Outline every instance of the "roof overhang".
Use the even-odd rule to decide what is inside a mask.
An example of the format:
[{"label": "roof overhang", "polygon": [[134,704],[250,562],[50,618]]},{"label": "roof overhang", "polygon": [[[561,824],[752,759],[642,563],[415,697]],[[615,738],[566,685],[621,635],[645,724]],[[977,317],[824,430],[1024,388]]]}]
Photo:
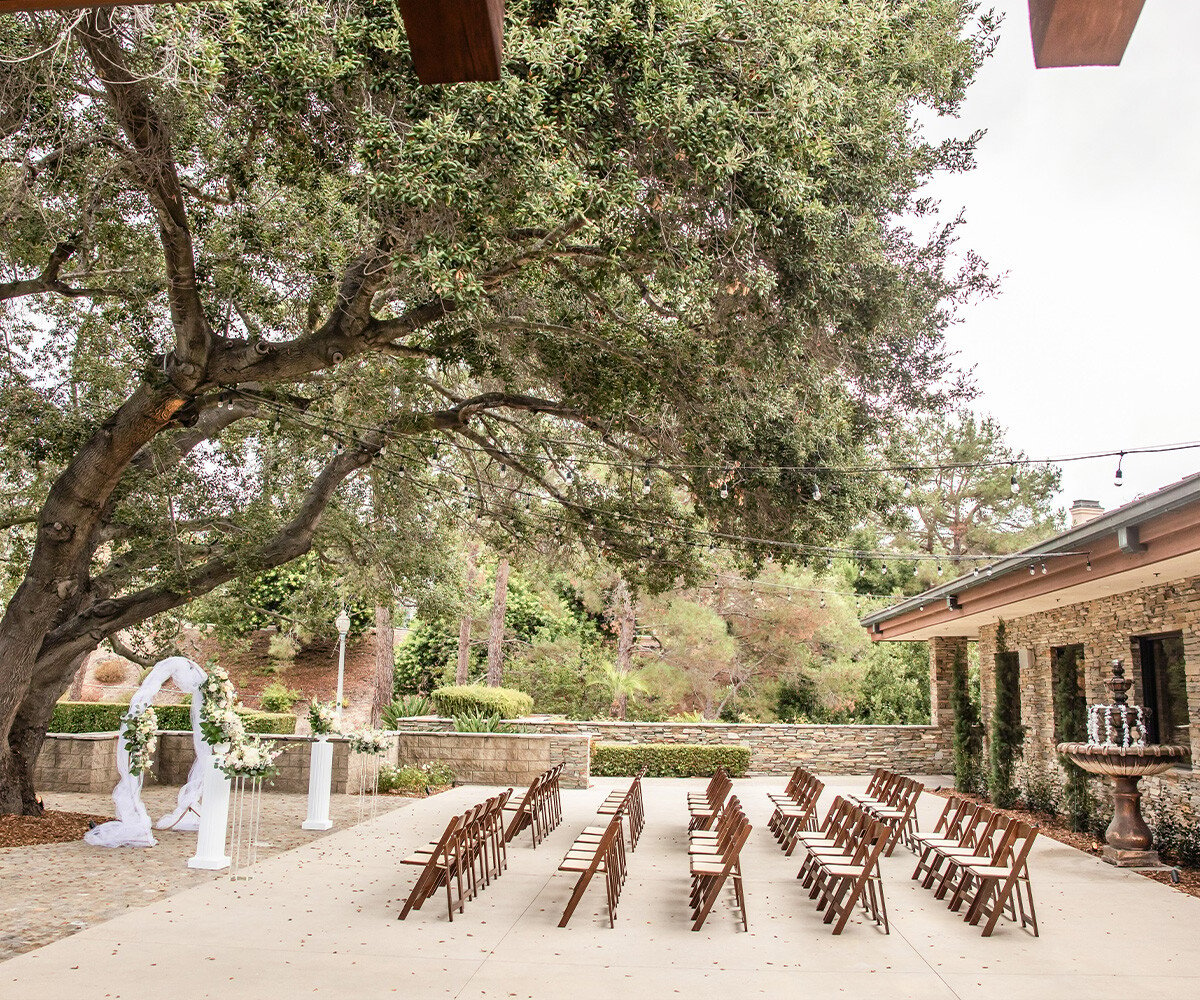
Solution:
[{"label": "roof overhang", "polygon": [[876,640],[920,640],[938,636],[978,637],[981,626],[992,624],[1001,618],[1014,618],[1200,575],[1200,475],[1196,475],[1030,548],[998,560],[988,572],[961,577],[863,618],[862,623]]},{"label": "roof overhang", "polygon": [[1106,65],[1115,66],[1120,63],[1144,5],[1144,0],[1029,0],[1029,19],[1036,68],[1045,68]]},{"label": "roof overhang", "polygon": [[[418,80],[423,84],[494,81],[499,79],[502,56],[504,0],[398,0]],[[0,14],[48,10],[62,10],[88,8],[103,5],[75,0],[0,0]],[[115,6],[138,6],[182,2],[197,2],[197,0],[127,0]]]}]

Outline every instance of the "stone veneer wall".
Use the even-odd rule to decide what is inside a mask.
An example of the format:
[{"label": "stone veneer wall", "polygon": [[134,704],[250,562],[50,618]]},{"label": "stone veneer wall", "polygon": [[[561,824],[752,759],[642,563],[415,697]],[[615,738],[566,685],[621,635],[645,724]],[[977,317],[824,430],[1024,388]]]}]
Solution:
[{"label": "stone veneer wall", "polygon": [[[263,739],[282,751],[276,761],[277,772],[264,786],[273,791],[304,793],[308,791],[311,736],[285,735],[266,735]],[[179,785],[186,783],[189,771],[195,759],[193,737],[190,731],[161,732],[154,762],[146,784]],[[347,739],[334,737],[331,741],[333,745],[332,780],[332,793],[337,794],[347,792],[350,753]]]},{"label": "stone veneer wall", "polygon": [[89,733],[85,734],[48,734],[38,757],[35,772],[35,784],[38,789],[53,791],[110,793],[116,785],[119,777],[115,760],[117,733]]},{"label": "stone veneer wall", "polygon": [[[658,743],[733,744],[751,749],[750,775],[788,774],[800,764],[822,774],[865,774],[880,766],[915,774],[945,774],[951,768],[949,730],[933,726],[865,726],[701,723],[650,723],[605,721],[513,721],[523,732],[561,735],[588,734],[598,742],[631,744]],[[406,720],[405,729],[409,731],[445,731],[451,727],[451,721],[429,718]]]},{"label": "stone veneer wall", "polygon": [[590,780],[590,737],[588,733],[532,734],[461,733],[442,731],[441,720],[429,720],[428,731],[408,727],[397,735],[394,762],[401,765],[439,761],[450,765],[459,783],[512,786],[518,790],[528,786],[535,777],[559,762],[566,762],[560,781],[566,787],[587,788]]},{"label": "stone veneer wall", "polygon": [[[1027,727],[1024,749],[1025,766],[1041,768],[1056,766],[1051,658],[1051,647],[1083,644],[1086,697],[1089,703],[1110,701],[1102,682],[1109,674],[1112,659],[1124,659],[1127,677],[1135,683],[1130,692],[1130,703],[1143,703],[1137,637],[1180,630],[1183,636],[1192,761],[1200,761],[1200,576],[1184,580],[1005,620],[1008,648],[1020,654],[1022,723]],[[1200,775],[1186,767],[1140,780],[1144,810],[1150,820],[1167,813],[1190,823],[1200,819]],[[993,705],[996,625],[981,628],[979,647],[983,719],[987,730]],[[1093,791],[1107,796],[1108,782],[1097,779],[1092,782]]]}]

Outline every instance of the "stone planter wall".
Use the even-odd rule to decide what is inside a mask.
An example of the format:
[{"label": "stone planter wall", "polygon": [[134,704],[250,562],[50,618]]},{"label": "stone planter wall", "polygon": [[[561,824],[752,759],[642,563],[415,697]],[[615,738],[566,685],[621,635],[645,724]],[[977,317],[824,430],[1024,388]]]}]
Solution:
[{"label": "stone planter wall", "polygon": [[35,770],[35,783],[38,790],[108,793],[112,791],[119,779],[115,757],[117,742],[117,733],[47,734]]},{"label": "stone planter wall", "polygon": [[[111,793],[119,778],[115,758],[117,733],[97,734],[48,734],[37,764],[35,781],[39,790]],[[153,767],[145,774],[144,784],[178,786],[186,783],[189,771],[195,759],[193,739],[190,732],[167,731],[160,733]],[[311,736],[277,735],[267,738],[284,751],[276,761],[280,771],[268,781],[267,789],[282,792],[307,793],[308,787]],[[347,740],[334,738],[332,791],[336,794],[347,791],[350,754]],[[357,792],[357,778],[353,788]]]},{"label": "stone planter wall", "polygon": [[444,762],[452,768],[458,783],[511,786],[518,790],[527,787],[536,776],[563,760],[567,763],[560,780],[566,788],[587,788],[590,780],[590,737],[587,733],[530,734],[459,733],[440,731],[409,731],[401,731],[397,737],[395,763],[420,765],[432,761]]}]

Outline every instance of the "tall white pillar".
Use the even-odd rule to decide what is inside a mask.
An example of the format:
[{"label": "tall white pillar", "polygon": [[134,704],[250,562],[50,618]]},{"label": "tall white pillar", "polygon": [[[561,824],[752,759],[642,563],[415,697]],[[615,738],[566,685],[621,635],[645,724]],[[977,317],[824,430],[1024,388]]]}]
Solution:
[{"label": "tall white pillar", "polygon": [[322,736],[312,740],[310,752],[310,770],[307,819],[302,823],[302,828],[308,830],[330,830],[333,824],[329,816],[332,773],[333,747],[326,737]]},{"label": "tall white pillar", "polygon": [[[225,851],[230,792],[230,779],[217,768],[215,754],[208,757],[203,779],[200,808],[200,818],[196,854],[186,862],[189,868],[212,870],[220,870],[230,866],[231,860]],[[218,754],[226,748],[217,748]]]}]

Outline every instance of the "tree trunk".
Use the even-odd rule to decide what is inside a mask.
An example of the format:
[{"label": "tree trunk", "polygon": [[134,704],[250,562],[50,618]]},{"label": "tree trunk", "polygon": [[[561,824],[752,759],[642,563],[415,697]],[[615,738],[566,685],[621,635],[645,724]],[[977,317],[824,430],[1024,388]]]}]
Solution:
[{"label": "tree trunk", "polygon": [[476,583],[476,568],[477,548],[468,547],[464,593],[464,607],[460,620],[456,675],[456,685],[467,685],[469,678],[469,663],[472,626],[472,614]]},{"label": "tree trunk", "polygon": [[501,687],[503,672],[505,617],[509,571],[509,562],[507,558],[502,558],[497,569],[495,594],[489,624],[487,685],[493,687]]},{"label": "tree trunk", "polygon": [[377,605],[375,611],[376,633],[376,663],[375,688],[371,714],[371,726],[378,726],[384,710],[391,704],[394,696],[395,670],[395,634],[391,607]]},{"label": "tree trunk", "polygon": [[[631,671],[633,646],[635,635],[635,617],[631,594],[625,580],[621,577],[616,585],[613,595],[612,614],[617,626],[617,646],[616,669],[621,678],[627,677]],[[625,720],[628,703],[628,692],[619,688],[610,709],[610,715],[619,720]]]}]

